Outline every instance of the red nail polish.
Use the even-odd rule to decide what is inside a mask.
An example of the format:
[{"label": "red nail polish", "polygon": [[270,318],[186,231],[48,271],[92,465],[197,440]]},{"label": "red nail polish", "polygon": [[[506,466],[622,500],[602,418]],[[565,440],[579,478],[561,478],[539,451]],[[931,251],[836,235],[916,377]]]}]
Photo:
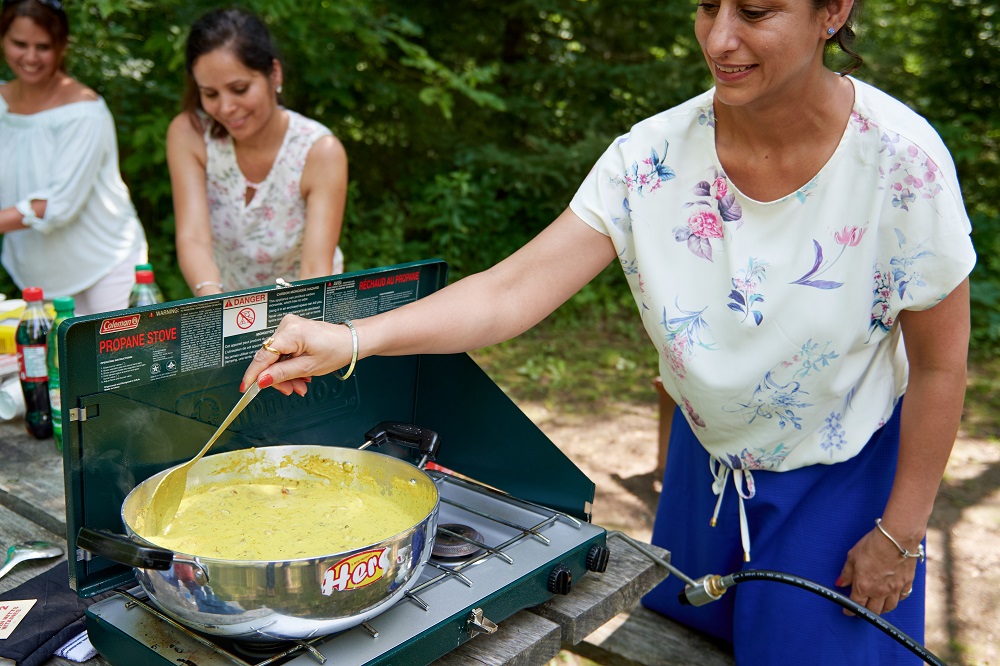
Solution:
[{"label": "red nail polish", "polygon": [[245,392],[244,384],[245,383],[241,381],[240,388],[239,386],[239,390],[241,393]]},{"label": "red nail polish", "polygon": [[835,586],[838,587],[843,587],[844,583],[842,577],[838,577],[835,582]]},{"label": "red nail polish", "polygon": [[271,385],[274,381],[273,377],[269,374],[264,374],[257,378],[257,383],[259,388],[263,389]]}]

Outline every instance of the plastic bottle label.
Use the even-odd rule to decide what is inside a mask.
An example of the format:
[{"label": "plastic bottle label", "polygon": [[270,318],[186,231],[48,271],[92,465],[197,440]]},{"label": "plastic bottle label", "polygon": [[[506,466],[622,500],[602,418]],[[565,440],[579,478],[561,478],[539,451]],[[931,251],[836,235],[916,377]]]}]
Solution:
[{"label": "plastic bottle label", "polygon": [[53,416],[53,421],[55,421],[60,413],[61,409],[61,400],[59,387],[57,386],[53,388],[50,383],[49,390],[49,398],[50,406]]},{"label": "plastic bottle label", "polygon": [[43,343],[42,345],[17,345],[20,375],[21,381],[34,382],[42,382],[47,381],[48,377],[47,370],[47,358],[46,347]]}]

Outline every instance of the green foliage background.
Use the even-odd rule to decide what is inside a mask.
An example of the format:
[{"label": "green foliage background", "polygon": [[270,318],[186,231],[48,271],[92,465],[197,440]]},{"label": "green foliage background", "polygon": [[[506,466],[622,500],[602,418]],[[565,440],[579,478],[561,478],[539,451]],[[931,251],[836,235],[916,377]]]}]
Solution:
[{"label": "green foliage background", "polygon": [[[266,18],[281,48],[286,70],[285,104],[326,124],[344,141],[350,160],[350,190],[342,244],[351,270],[434,256],[447,260],[456,278],[492,265],[535,234],[564,208],[581,180],[610,141],[639,120],[693,96],[711,84],[691,30],[695,2],[614,3],[603,0],[466,0],[462,2],[407,2],[400,0],[247,0],[241,4]],[[1000,349],[1000,156],[1000,40],[997,33],[997,4],[975,0],[869,0],[861,13],[859,48],[867,63],[856,75],[909,103],[938,129],[956,159],[980,257],[973,278],[974,349],[985,354]],[[159,282],[169,298],[189,297],[174,257],[173,219],[164,143],[167,124],[177,111],[183,82],[183,48],[189,23],[216,3],[187,0],[67,0],[73,34],[68,66],[73,75],[102,93],[116,116],[123,173],[145,226]],[[616,266],[612,266],[556,315],[564,325],[629,329],[633,305]],[[6,275],[0,275],[0,289],[14,291]],[[11,75],[0,67],[0,80]]]}]

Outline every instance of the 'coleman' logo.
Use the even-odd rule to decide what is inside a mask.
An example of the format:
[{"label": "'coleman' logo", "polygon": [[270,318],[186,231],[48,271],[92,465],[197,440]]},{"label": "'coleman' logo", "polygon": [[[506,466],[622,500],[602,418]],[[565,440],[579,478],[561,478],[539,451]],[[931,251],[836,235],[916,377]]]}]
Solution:
[{"label": "'coleman' logo", "polygon": [[138,326],[140,319],[140,315],[129,316],[103,320],[100,331],[101,335],[134,329]]}]

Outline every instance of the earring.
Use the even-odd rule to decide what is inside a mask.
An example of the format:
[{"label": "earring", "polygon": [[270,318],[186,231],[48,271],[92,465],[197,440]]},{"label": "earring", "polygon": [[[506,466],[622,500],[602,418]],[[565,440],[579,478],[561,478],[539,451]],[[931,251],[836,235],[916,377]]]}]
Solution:
[{"label": "earring", "polygon": [[827,33],[829,36],[833,36],[835,34],[836,30],[832,27],[831,27],[827,29]]},{"label": "earring", "polygon": [[282,93],[282,89],[283,89],[281,84],[279,84],[276,88],[276,93],[280,95]]}]

